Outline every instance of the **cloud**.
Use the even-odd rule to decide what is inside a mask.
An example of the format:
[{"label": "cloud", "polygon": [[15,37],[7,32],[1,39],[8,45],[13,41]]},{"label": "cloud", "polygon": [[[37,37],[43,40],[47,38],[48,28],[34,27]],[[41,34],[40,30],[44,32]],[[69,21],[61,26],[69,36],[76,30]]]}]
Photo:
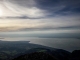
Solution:
[{"label": "cloud", "polygon": [[14,12],[24,15],[28,16],[29,17],[42,17],[46,15],[45,11],[40,9],[36,7],[36,4],[34,0],[22,0],[24,1],[18,0],[5,0],[4,3],[6,7]]},{"label": "cloud", "polygon": [[[7,13],[5,17],[5,13],[4,16],[0,17],[0,31],[20,31],[20,30],[22,31],[27,30],[25,31],[32,30],[30,31],[39,30],[43,30],[58,29],[79,29],[80,25],[80,16],[79,18],[80,14],[80,11],[78,11],[80,7],[79,5],[80,1],[78,0],[74,1],[76,0],[49,0],[51,1],[47,0],[22,0],[24,1],[20,0],[4,0],[3,2],[6,8],[7,11],[9,12],[10,11],[11,14],[8,14]],[[16,14],[11,13],[11,12],[13,12]],[[4,11],[5,9],[5,8],[3,9]],[[9,9],[8,11],[7,9],[8,9]]]},{"label": "cloud", "polygon": [[38,31],[43,30],[47,30],[60,29],[64,29],[62,30],[67,29],[80,29],[80,20],[77,20],[80,18],[76,18],[72,16],[73,17],[69,16],[66,16],[68,17],[62,16],[63,17],[59,16],[59,17],[48,18],[38,19],[24,19],[26,20],[22,19],[11,19],[13,20],[9,19],[11,20],[7,19],[4,21],[5,20],[0,20],[0,31],[33,31],[40,30]]},{"label": "cloud", "polygon": [[[0,17],[0,19],[43,19],[38,17],[28,17],[26,15],[23,15],[23,16],[5,16],[5,17]],[[43,18],[44,18],[44,17]]]},{"label": "cloud", "polygon": [[[6,38],[1,38],[0,36],[0,39],[5,39]],[[0,40],[0,41],[1,41],[2,40]]]},{"label": "cloud", "polygon": [[49,0],[51,1],[47,0],[36,0],[38,5],[36,6],[39,8],[44,10],[48,10],[46,11],[53,14],[52,15],[58,14],[57,15],[59,14],[62,15],[66,14],[67,15],[75,13],[78,13],[76,14],[80,13],[80,0],[75,0],[77,1],[73,0]]},{"label": "cloud", "polygon": [[0,32],[6,32],[11,31],[15,31],[19,29],[19,27],[0,27]]},{"label": "cloud", "polygon": [[63,15],[61,16],[66,15],[80,15],[80,0],[75,0],[77,1],[73,0],[49,0],[51,1],[47,0],[22,0],[24,1],[20,0],[4,0],[4,4],[6,7],[14,12],[15,12],[21,15],[24,15],[30,18],[36,18],[49,17],[53,17],[58,15],[60,16]]}]

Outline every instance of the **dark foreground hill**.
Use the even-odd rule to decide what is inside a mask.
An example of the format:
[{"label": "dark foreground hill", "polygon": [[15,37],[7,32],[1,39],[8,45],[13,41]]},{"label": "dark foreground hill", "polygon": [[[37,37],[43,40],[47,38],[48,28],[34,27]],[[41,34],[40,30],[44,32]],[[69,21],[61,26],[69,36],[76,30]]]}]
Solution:
[{"label": "dark foreground hill", "polygon": [[[23,54],[20,56],[12,60],[67,60],[71,53],[67,51],[60,49],[54,49],[56,50],[52,49],[40,48],[33,48],[35,49],[31,49],[27,51]],[[26,54],[25,55],[25,53],[26,53]]]},{"label": "dark foreground hill", "polygon": [[[31,56],[29,55],[35,56],[32,58],[34,59],[36,54],[38,56],[36,57],[40,57],[44,55],[45,55],[44,60],[47,60],[45,59],[48,55],[49,57],[54,59],[55,58],[59,60],[80,60],[79,56],[80,58],[80,50],[76,50],[71,53],[62,49],[53,48],[49,47],[36,44],[29,43],[29,41],[13,41],[15,42],[7,41],[0,41],[0,60],[11,60],[17,58],[18,58],[22,59],[18,56],[22,56],[23,57],[27,55],[28,57],[28,55]],[[33,53],[36,53],[35,55]],[[38,55],[39,54],[41,55]]]},{"label": "dark foreground hill", "polygon": [[71,53],[70,58],[69,60],[80,60],[80,50],[75,50]]},{"label": "dark foreground hill", "polygon": [[[29,54],[28,53],[41,52],[47,53],[55,57],[60,60],[64,60],[64,59],[67,60],[67,56],[68,57],[69,57],[71,53],[67,51],[60,49],[53,49],[41,48],[33,48],[35,49],[31,49],[25,52],[25,53]],[[65,59],[65,58],[66,58],[66,59]]]},{"label": "dark foreground hill", "polygon": [[36,49],[31,49],[25,53],[28,53],[26,54],[25,54],[13,59],[14,60],[80,60],[80,50],[76,50],[71,53],[68,52],[64,50],[56,50],[56,51],[48,49],[40,48],[34,48]]},{"label": "dark foreground hill", "polygon": [[[10,41],[0,41],[0,60],[11,60],[15,58],[16,57],[27,54],[37,52],[37,51],[40,52],[46,52],[50,54],[52,54],[58,58],[62,60],[62,58],[66,57],[64,56],[69,56],[70,53],[66,51],[61,49],[53,48],[49,47],[36,44],[29,43],[29,41],[12,41],[14,42]],[[64,59],[63,58],[63,60],[64,60]]]},{"label": "dark foreground hill", "polygon": [[57,60],[57,58],[56,58],[51,55],[47,53],[41,52],[37,52],[33,53],[20,56],[18,58],[12,59],[15,60]]},{"label": "dark foreground hill", "polygon": [[28,43],[31,41],[0,41],[0,60],[11,60],[16,57],[20,56],[20,55],[25,53],[25,51],[35,48],[43,48],[54,49],[55,50],[57,48],[53,48],[49,47],[36,44]]}]

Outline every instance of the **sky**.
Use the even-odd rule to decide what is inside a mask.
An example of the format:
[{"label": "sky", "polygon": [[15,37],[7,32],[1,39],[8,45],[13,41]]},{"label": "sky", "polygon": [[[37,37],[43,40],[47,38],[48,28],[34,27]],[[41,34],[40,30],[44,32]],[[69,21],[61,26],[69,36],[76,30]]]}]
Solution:
[{"label": "sky", "polygon": [[65,29],[63,30],[68,29],[70,31],[74,29],[74,32],[79,32],[80,28],[80,0],[75,0],[77,1],[73,0],[49,0],[51,1],[47,0],[0,0],[0,32],[16,31],[33,31],[40,30],[38,31],[45,30],[51,30],[58,29],[56,30],[61,29]]},{"label": "sky", "polygon": [[24,40],[28,40],[39,44],[51,46],[59,48],[61,48],[72,51],[74,49],[80,49],[80,43],[79,45],[80,41],[80,0],[0,0],[0,40],[7,40],[11,41]]}]

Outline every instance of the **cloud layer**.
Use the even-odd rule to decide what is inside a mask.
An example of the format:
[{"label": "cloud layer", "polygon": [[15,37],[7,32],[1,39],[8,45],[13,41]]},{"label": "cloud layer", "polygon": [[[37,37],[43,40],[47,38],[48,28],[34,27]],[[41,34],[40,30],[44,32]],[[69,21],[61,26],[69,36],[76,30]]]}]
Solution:
[{"label": "cloud layer", "polygon": [[33,0],[22,0],[24,1],[20,0],[5,0],[4,3],[5,4],[7,8],[11,9],[12,11],[20,14],[25,15],[29,17],[43,17],[45,14],[44,15],[45,11],[36,7],[36,2]]},{"label": "cloud layer", "polygon": [[58,15],[67,15],[76,14],[80,14],[80,0],[75,0],[77,1],[73,0],[49,0],[51,1],[47,0],[22,0],[24,1],[20,0],[4,0],[4,4],[10,9],[15,12],[25,15],[27,15],[29,17],[41,17],[49,15],[47,16],[51,15],[49,16],[53,15],[51,16]]},{"label": "cloud layer", "polygon": [[10,19],[6,19],[4,22],[4,20],[0,20],[1,21],[0,24],[0,31],[15,31],[13,30],[22,31],[29,31],[40,30],[38,31],[43,30],[47,30],[60,29],[80,29],[80,20],[78,20],[78,19],[74,17],[75,18],[68,17],[70,16],[66,17],[62,16],[63,17],[60,17],[56,18],[58,17],[51,18],[37,19],[24,19],[26,20],[18,19],[13,20],[15,19],[8,20]]},{"label": "cloud layer", "polygon": [[0,31],[20,31],[24,30],[22,31],[31,30],[31,31],[38,30],[45,30],[60,29],[80,29],[80,0],[75,0],[77,1],[73,0],[49,0],[51,1],[47,0],[2,0],[1,2],[0,0],[1,9],[3,9],[3,11],[4,11],[2,16],[0,16]]}]

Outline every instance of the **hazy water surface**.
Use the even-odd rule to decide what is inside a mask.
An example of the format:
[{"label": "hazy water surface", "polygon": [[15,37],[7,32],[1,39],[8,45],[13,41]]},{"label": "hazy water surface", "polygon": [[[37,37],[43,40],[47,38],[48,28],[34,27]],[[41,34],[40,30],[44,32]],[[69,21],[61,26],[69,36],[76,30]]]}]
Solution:
[{"label": "hazy water surface", "polygon": [[2,40],[11,41],[30,41],[30,43],[38,44],[51,47],[56,48],[62,49],[70,51],[76,50],[80,49],[80,39],[70,38],[43,38],[29,37],[22,37],[18,38],[7,38]]},{"label": "hazy water surface", "polygon": [[[30,41],[30,43],[38,44],[47,46],[55,48],[64,49],[70,51],[71,51],[75,50],[80,49],[80,33],[76,32],[76,33],[72,31],[73,32],[69,31],[71,32],[66,32],[63,30],[55,30],[51,31],[37,31],[29,32],[31,31],[27,32],[26,31],[24,32],[1,32],[0,35],[0,40],[7,41]],[[62,32],[63,31],[65,32]]]}]

